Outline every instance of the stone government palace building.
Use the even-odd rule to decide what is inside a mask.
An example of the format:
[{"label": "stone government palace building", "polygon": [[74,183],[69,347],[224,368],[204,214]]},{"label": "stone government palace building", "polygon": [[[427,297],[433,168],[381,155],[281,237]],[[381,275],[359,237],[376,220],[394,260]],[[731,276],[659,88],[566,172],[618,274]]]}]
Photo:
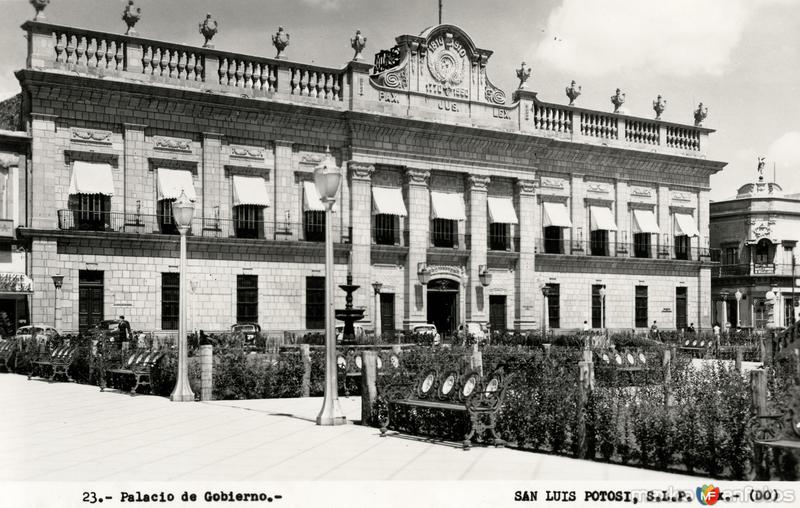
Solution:
[{"label": "stone government palace building", "polygon": [[[624,93],[612,96],[615,112],[588,110],[574,104],[580,88],[567,89],[571,105],[542,102],[526,87],[530,69],[518,69],[519,87],[510,96],[493,85],[486,71],[492,52],[478,47],[460,27],[445,24],[396,38],[396,47],[376,53],[374,66],[361,59],[365,41],[358,33],[351,42],[356,54],[343,68],[326,68],[287,59],[287,33],[281,28],[273,37],[278,56],[269,58],[52,24],[31,20],[22,26],[28,38],[27,62],[16,74],[22,89],[20,133],[1,133],[0,150],[17,153],[19,212],[10,241],[25,257],[30,319],[70,332],[124,313],[135,329],[176,330],[178,315],[178,235],[171,218],[171,203],[183,191],[196,202],[196,213],[188,241],[189,315],[192,329],[222,330],[237,322],[257,322],[266,330],[322,329],[324,308],[324,211],[313,183],[313,171],[329,149],[345,176],[334,210],[336,281],[343,283],[349,269],[359,289],[354,304],[366,309],[364,328],[372,328],[377,304],[383,332],[433,321],[445,333],[465,321],[490,322],[494,329],[534,329],[543,323],[556,330],[578,329],[584,324],[615,329],[647,328],[655,319],[660,328],[711,327],[711,311],[708,178],[726,165],[706,158],[709,129],[700,126],[706,114],[700,105],[694,126],[661,121],[662,101],[654,103],[657,119],[629,116],[622,107]],[[50,278],[63,274],[63,288],[56,290]],[[379,297],[373,294],[372,282],[382,282]],[[338,308],[344,304],[344,292],[336,295]]]}]

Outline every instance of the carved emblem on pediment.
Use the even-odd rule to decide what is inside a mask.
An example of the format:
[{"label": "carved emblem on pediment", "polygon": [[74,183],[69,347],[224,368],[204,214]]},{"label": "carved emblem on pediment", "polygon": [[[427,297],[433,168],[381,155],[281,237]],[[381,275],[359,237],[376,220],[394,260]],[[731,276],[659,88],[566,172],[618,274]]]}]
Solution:
[{"label": "carved emblem on pediment", "polygon": [[83,129],[72,129],[71,136],[72,141],[87,143],[100,144],[108,145],[112,143],[112,132],[105,130]]},{"label": "carved emblem on pediment", "polygon": [[260,160],[264,158],[264,151],[261,149],[235,145],[231,145],[230,149],[230,153],[231,157],[247,159],[258,159]]},{"label": "carved emblem on pediment", "polygon": [[675,192],[673,195],[673,200],[676,201],[687,202],[691,201],[691,198],[689,194],[680,192]]},{"label": "carved emblem on pediment", "polygon": [[772,236],[771,235],[771,229],[770,225],[766,222],[761,222],[753,228],[753,234],[757,240],[758,239]]},{"label": "carved emblem on pediment", "polygon": [[192,148],[192,144],[191,139],[156,136],[154,139],[154,149],[160,150],[182,152],[191,152]]},{"label": "carved emblem on pediment", "polygon": [[631,195],[637,197],[652,197],[652,191],[650,188],[642,187],[631,187]]},{"label": "carved emblem on pediment", "polygon": [[609,193],[609,188],[605,185],[601,183],[591,183],[587,185],[587,192],[606,194]]},{"label": "carved emblem on pediment", "polygon": [[455,39],[451,33],[446,33],[430,41],[428,48],[428,54],[427,65],[432,77],[443,85],[456,86],[462,83],[467,65],[467,54],[466,49],[458,39]]},{"label": "carved emblem on pediment", "polygon": [[300,164],[316,165],[322,162],[324,158],[324,154],[306,154],[301,157]]},{"label": "carved emblem on pediment", "polygon": [[542,178],[541,186],[544,188],[559,189],[565,189],[565,184],[562,179],[554,178]]}]

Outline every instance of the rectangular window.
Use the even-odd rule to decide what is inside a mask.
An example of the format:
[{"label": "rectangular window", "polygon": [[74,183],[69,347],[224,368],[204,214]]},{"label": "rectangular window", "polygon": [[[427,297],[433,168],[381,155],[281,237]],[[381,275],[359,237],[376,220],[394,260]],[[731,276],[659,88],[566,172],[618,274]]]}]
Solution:
[{"label": "rectangular window", "polygon": [[398,216],[386,214],[377,214],[374,216],[375,224],[375,243],[381,245],[395,245],[399,244],[398,226],[399,218]]},{"label": "rectangular window", "polygon": [[510,250],[510,232],[510,224],[500,223],[491,223],[489,226],[489,249],[501,251]]},{"label": "rectangular window", "polygon": [[594,230],[590,232],[591,236],[590,246],[591,250],[591,255],[596,256],[608,256],[608,230]]},{"label": "rectangular window", "polygon": [[687,326],[687,317],[688,289],[685,287],[676,287],[676,310],[675,314],[676,318],[676,329],[685,329]]},{"label": "rectangular window", "polygon": [[432,239],[434,247],[454,247],[457,245],[456,238],[456,232],[457,230],[456,221],[445,219],[437,219],[432,220]]},{"label": "rectangular window", "polygon": [[651,257],[651,233],[636,233],[633,235],[634,239],[634,256],[638,258],[647,258]]},{"label": "rectangular window", "polygon": [[648,286],[635,286],[635,327],[640,328],[648,328]]},{"label": "rectangular window", "polygon": [[263,207],[255,205],[241,205],[233,208],[233,215],[236,238],[259,238],[263,237]]},{"label": "rectangular window", "polygon": [[237,323],[258,323],[258,276],[254,275],[237,275]]},{"label": "rectangular window", "polygon": [[549,327],[554,329],[556,328],[560,328],[560,284],[549,283],[548,285],[549,289],[547,306],[548,308],[548,315]]},{"label": "rectangular window", "polygon": [[726,247],[723,252],[723,259],[722,264],[728,265],[732,265],[739,264],[739,251],[738,247]]},{"label": "rectangular window", "polygon": [[306,329],[324,329],[325,325],[325,277],[306,277]]},{"label": "rectangular window", "polygon": [[304,211],[304,237],[306,241],[310,241],[321,242],[325,241],[325,211]]},{"label": "rectangular window", "polygon": [[551,254],[564,254],[564,247],[563,234],[564,228],[559,226],[548,226],[544,228],[544,252]]},{"label": "rectangular window", "polygon": [[675,241],[675,259],[682,260],[690,260],[690,254],[691,238],[686,235],[680,235],[674,237]]},{"label": "rectangular window", "polygon": [[73,212],[75,225],[79,229],[85,230],[102,231],[110,228],[110,197],[98,194],[77,194],[74,204],[76,208]]},{"label": "rectangular window", "polygon": [[601,294],[601,289],[605,288],[605,285],[600,285],[594,284],[592,288],[591,298],[592,302],[591,312],[592,322],[592,328],[604,328],[603,324],[606,322],[605,309],[605,299]]},{"label": "rectangular window", "polygon": [[179,326],[179,302],[180,296],[179,273],[162,273],[162,319],[161,328],[164,330],[178,330]]},{"label": "rectangular window", "polygon": [[179,234],[176,225],[175,227],[172,205],[175,199],[165,199],[163,200],[159,200],[157,206],[157,218],[161,234]]}]

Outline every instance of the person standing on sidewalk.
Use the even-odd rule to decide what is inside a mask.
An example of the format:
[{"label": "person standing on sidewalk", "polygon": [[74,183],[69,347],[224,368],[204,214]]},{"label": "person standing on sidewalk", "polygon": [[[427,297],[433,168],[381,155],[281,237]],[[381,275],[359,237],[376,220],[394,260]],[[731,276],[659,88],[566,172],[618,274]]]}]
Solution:
[{"label": "person standing on sidewalk", "polygon": [[119,316],[120,322],[118,326],[118,335],[120,346],[121,348],[123,343],[130,340],[131,332],[131,328],[129,323],[123,315]]}]

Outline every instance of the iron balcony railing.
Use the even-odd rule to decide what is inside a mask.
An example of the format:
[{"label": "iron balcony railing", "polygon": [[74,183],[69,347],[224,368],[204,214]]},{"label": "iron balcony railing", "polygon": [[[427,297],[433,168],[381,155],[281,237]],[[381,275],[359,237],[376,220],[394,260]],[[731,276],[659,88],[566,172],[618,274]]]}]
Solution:
[{"label": "iron balcony railing", "polygon": [[[304,241],[325,242],[324,224],[313,224],[284,221],[241,220],[201,217],[193,219],[189,235],[216,238],[238,238],[283,241]],[[178,235],[177,230],[170,216],[117,212],[104,212],[80,210],[58,210],[58,226],[59,230],[117,232],[146,234]],[[351,228],[332,223],[333,240],[337,243],[351,243]]]},{"label": "iron balcony railing", "polygon": [[712,272],[712,276],[717,277],[751,276],[770,275],[784,276],[789,277],[799,275],[800,271],[797,267],[793,268],[791,263],[740,263],[736,264],[721,264]]},{"label": "iron balcony railing", "polygon": [[535,244],[536,254],[573,255],[583,255],[599,257],[604,257],[685,260],[696,261],[700,260],[709,261],[715,256],[714,249],[703,247],[676,248],[674,245],[638,244],[630,242],[613,242],[571,241],[564,238],[537,238]]}]

